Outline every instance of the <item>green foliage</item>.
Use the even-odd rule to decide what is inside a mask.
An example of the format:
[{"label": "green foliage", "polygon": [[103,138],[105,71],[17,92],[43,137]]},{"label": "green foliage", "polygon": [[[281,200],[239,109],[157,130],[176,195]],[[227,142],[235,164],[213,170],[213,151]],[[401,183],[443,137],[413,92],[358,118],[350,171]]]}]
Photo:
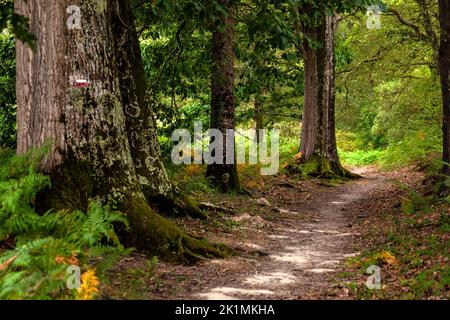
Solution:
[{"label": "green foliage", "polygon": [[[381,168],[389,170],[413,164],[425,165],[429,166],[431,162],[435,161],[434,157],[440,153],[441,148],[441,133],[437,126],[433,130],[426,132],[422,130],[409,133],[396,142],[390,143],[386,149],[377,149],[365,148],[362,143],[363,138],[357,135],[337,132],[339,154],[342,162],[352,165],[359,166],[374,164],[380,165]],[[433,163],[432,167],[437,167]]]},{"label": "green foliage", "polygon": [[217,190],[211,182],[205,177],[206,171],[206,167],[203,165],[190,165],[185,167],[183,166],[168,167],[168,172],[172,181],[176,181],[175,182],[182,192],[187,194],[193,191],[208,194],[212,194],[217,192]]},{"label": "green foliage", "polygon": [[450,233],[450,215],[444,212],[442,212],[439,221],[440,227],[442,232],[445,232]]},{"label": "green foliage", "polygon": [[14,237],[18,235],[25,234],[31,230],[39,224],[39,217],[30,206],[39,190],[41,190],[50,185],[49,179],[41,174],[36,172],[35,170],[38,159],[42,158],[42,152],[35,151],[22,157],[8,157],[8,151],[3,151],[2,158],[0,158],[0,218],[0,242],[10,236]]},{"label": "green foliage", "polygon": [[[65,277],[67,266],[62,264],[57,264],[54,259],[60,255],[70,256],[70,251],[65,243],[53,238],[49,237],[32,240],[17,244],[16,249],[2,254],[0,258],[0,264],[5,263],[11,259],[15,259],[9,266],[7,271],[3,271],[0,275],[0,298],[5,299],[20,299],[31,298],[46,299],[55,298],[64,293]],[[70,292],[66,291],[64,297],[70,297]]]},{"label": "green foliage", "polygon": [[[389,169],[426,160],[430,153],[441,149],[442,139],[441,129],[442,123],[442,103],[439,79],[437,72],[435,57],[427,39],[415,37],[412,29],[400,23],[396,15],[381,15],[381,28],[377,30],[367,30],[365,23],[366,17],[361,14],[341,22],[337,39],[339,51],[343,56],[339,57],[337,84],[337,127],[341,130],[354,133],[364,143],[360,150],[383,150],[378,159],[382,167]],[[420,15],[419,1],[404,1],[386,0],[385,4],[398,10],[406,20],[413,22],[421,27],[424,20]],[[437,10],[437,3],[430,1],[427,10],[432,16]],[[354,158],[364,154],[362,152],[357,155],[351,155],[349,162],[358,162]],[[431,28],[437,30],[436,20],[432,20]],[[345,152],[350,150],[340,149]]]},{"label": "green foliage", "polygon": [[160,144],[163,158],[170,164],[171,160],[171,153],[175,143],[171,140],[171,136],[174,130],[181,128],[188,130],[193,138],[194,134],[194,124],[199,121],[202,125],[203,130],[207,130],[204,128],[209,128],[209,113],[205,112],[209,107],[193,100],[188,100],[181,105],[172,119],[167,118],[163,121],[159,121],[159,133],[158,137]]},{"label": "green foliage", "polygon": [[441,150],[441,137],[437,127],[434,127],[435,130],[426,132],[421,130],[419,131],[410,133],[397,143],[391,144],[385,151],[380,159],[380,163],[383,167],[388,169],[391,168],[400,167],[414,163],[426,162],[430,155]]},{"label": "green foliage", "polygon": [[42,225],[44,229],[38,230],[37,234],[48,233],[56,237],[64,238],[68,242],[72,243],[80,247],[91,247],[101,243],[103,240],[116,246],[120,246],[120,243],[114,231],[113,224],[119,222],[127,225],[127,221],[121,213],[113,211],[108,207],[101,206],[98,201],[92,201],[89,206],[86,214],[80,211],[69,211],[49,212],[42,216]]},{"label": "green foliage", "polygon": [[[36,165],[44,155],[46,151],[33,151],[23,156],[8,156],[9,152],[1,151],[0,156],[0,242],[14,243],[15,249],[3,252],[0,256],[0,291],[0,299],[41,299],[72,298],[76,297],[76,291],[66,289],[67,269],[69,265],[77,265],[81,268],[90,269],[96,265],[101,272],[105,270],[104,264],[111,264],[110,257],[116,257],[128,253],[120,244],[112,224],[119,223],[127,225],[127,221],[123,215],[103,206],[97,200],[92,200],[86,213],[75,210],[52,211],[42,214],[37,213],[32,206],[37,193],[50,185],[49,178],[36,172]],[[101,259],[94,264],[95,259]]]},{"label": "green foliage", "polygon": [[16,143],[15,138],[16,114],[15,71],[15,45],[14,38],[7,33],[0,33],[0,147],[9,147],[14,148]]},{"label": "green foliage", "polygon": [[365,144],[363,140],[355,133],[341,130],[337,130],[336,133],[336,138],[337,146],[340,151],[348,152],[352,152],[365,149],[368,149]]},{"label": "green foliage", "polygon": [[339,154],[340,158],[343,163],[355,166],[364,166],[374,164],[378,162],[383,152],[379,150],[356,150],[358,151],[348,152],[340,151]]},{"label": "green foliage", "polygon": [[341,130],[337,130],[336,135],[337,144],[340,160],[341,158],[342,163],[354,166],[364,166],[374,164],[378,162],[384,151],[380,150],[372,149],[372,144],[366,144],[363,138],[359,135],[355,133]]},{"label": "green foliage", "polygon": [[0,0],[0,32],[7,28],[10,28],[15,36],[20,40],[29,44],[33,49],[35,46],[35,36],[29,31],[28,20],[24,17],[14,12],[13,0]]},{"label": "green foliage", "polygon": [[280,140],[280,162],[283,166],[290,162],[295,155],[299,152],[299,146],[300,146],[299,142],[297,138],[287,137],[281,137]]}]

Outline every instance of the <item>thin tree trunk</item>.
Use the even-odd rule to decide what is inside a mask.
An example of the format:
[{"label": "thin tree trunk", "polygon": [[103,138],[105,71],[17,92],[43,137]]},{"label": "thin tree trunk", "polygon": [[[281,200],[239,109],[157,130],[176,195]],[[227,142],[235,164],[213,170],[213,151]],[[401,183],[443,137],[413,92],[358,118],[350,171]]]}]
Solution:
[{"label": "thin tree trunk", "polygon": [[[220,5],[226,10],[226,14],[220,17],[220,24],[216,23],[213,27],[212,44],[213,44],[212,53],[213,63],[211,81],[211,128],[220,130],[223,135],[223,155],[222,153],[223,164],[212,164],[208,165],[206,176],[212,179],[222,192],[235,191],[240,191],[236,160],[234,155],[234,164],[227,164],[226,157],[226,153],[227,129],[235,130],[235,107],[234,84],[235,36],[235,30],[234,9],[231,0],[219,0]],[[230,140],[234,140],[234,135]]]},{"label": "thin tree trunk", "polygon": [[[255,96],[254,107],[254,118],[256,126],[256,141],[258,145],[262,142],[264,142],[259,139],[261,138],[259,134],[260,130],[264,129],[264,124],[263,103],[263,99],[261,96],[257,96],[256,98]],[[262,137],[263,139],[266,137]]]},{"label": "thin tree trunk", "polygon": [[340,174],[342,169],[338,155],[336,139],[335,112],[335,100],[336,102],[335,81],[336,68],[335,57],[335,36],[338,23],[337,18],[334,14],[333,16],[327,16],[326,19],[325,47],[326,51],[325,76],[325,86],[324,90],[325,104],[325,140],[326,156],[330,164],[332,171]]},{"label": "thin tree trunk", "polygon": [[[439,69],[441,81],[443,101],[443,161],[448,164],[450,161],[450,2],[447,0],[439,0],[440,16],[440,23],[441,35],[439,57]],[[443,170],[446,175],[450,175],[450,165],[445,165]]]},{"label": "thin tree trunk", "polygon": [[326,91],[325,80],[327,63],[326,62],[327,52],[326,33],[327,29],[326,20],[324,19],[325,22],[318,27],[316,35],[321,47],[316,50],[315,59],[317,75],[317,94],[315,99],[316,103],[316,131],[314,149],[314,155],[318,156],[320,160],[321,158],[326,157],[325,132],[326,121],[325,114],[326,110],[325,99],[327,93]]},{"label": "thin tree trunk", "polygon": [[[151,251],[178,252],[187,256],[222,254],[219,250],[201,241],[192,239],[150,207],[142,191],[132,154],[124,111],[130,109],[134,101],[124,99],[121,89],[124,75],[135,76],[132,72],[117,66],[124,53],[113,45],[122,41],[116,38],[127,37],[127,33],[115,34],[114,32],[123,21],[117,16],[121,11],[116,2],[105,2],[105,8],[92,1],[31,0],[15,0],[16,12],[30,19],[31,31],[38,36],[37,49],[34,53],[21,41],[17,45],[18,152],[23,153],[34,147],[42,147],[47,140],[50,145],[49,155],[42,165],[42,170],[51,176],[53,187],[39,199],[41,206],[58,209],[67,208],[85,209],[90,199],[96,198],[126,214],[130,223],[131,232],[121,230],[122,238],[130,245]],[[66,25],[67,18],[66,9],[71,5],[77,5],[82,12],[81,29],[69,30]],[[76,80],[90,79],[88,87],[78,87]],[[157,171],[163,168],[148,163],[149,169]],[[155,181],[157,187],[160,181]]]}]

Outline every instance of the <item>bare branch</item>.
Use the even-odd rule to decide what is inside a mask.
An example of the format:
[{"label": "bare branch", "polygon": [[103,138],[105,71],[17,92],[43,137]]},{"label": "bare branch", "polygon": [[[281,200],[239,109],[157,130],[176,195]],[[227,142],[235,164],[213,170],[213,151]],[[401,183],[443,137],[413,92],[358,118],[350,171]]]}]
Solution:
[{"label": "bare branch", "polygon": [[427,35],[421,32],[420,28],[421,27],[416,24],[408,20],[402,16],[402,15],[397,9],[390,7],[387,11],[395,15],[402,24],[409,27],[413,29],[419,38],[426,39],[427,37]]}]

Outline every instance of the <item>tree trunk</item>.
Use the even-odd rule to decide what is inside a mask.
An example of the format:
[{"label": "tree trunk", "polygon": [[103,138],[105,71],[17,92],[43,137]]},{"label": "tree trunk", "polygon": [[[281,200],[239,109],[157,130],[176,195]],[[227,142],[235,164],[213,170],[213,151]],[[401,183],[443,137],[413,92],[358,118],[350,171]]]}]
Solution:
[{"label": "tree trunk", "polygon": [[[314,48],[305,43],[304,48],[304,107],[302,121],[301,144],[301,161],[306,163],[314,158],[317,153],[323,150],[323,132],[321,124],[323,121],[323,101],[322,97],[324,82],[324,47]],[[310,28],[306,31],[309,36],[317,41],[324,39],[324,24],[319,25],[321,26]]]},{"label": "tree trunk", "polygon": [[139,181],[145,194],[151,197],[159,195],[166,197],[170,197],[173,191],[173,187],[169,179],[161,159],[161,153],[156,133],[156,124],[153,109],[148,99],[145,73],[138,39],[131,10],[127,1],[119,1],[121,15],[115,17],[114,30],[114,35],[125,35],[115,37],[115,48],[119,50],[117,63],[120,75],[120,87],[124,110],[127,131],[132,155]]},{"label": "tree trunk", "polygon": [[[42,206],[58,209],[67,208],[85,209],[90,199],[96,198],[126,214],[132,231],[120,230],[123,239],[128,245],[154,252],[179,253],[187,257],[212,254],[221,255],[221,251],[202,241],[194,240],[151,208],[145,198],[133,157],[135,148],[143,149],[149,146],[140,146],[129,135],[128,129],[131,122],[124,112],[133,110],[137,102],[129,97],[137,95],[139,79],[127,79],[137,75],[127,67],[134,65],[131,59],[129,66],[119,62],[124,59],[124,49],[116,48],[118,44],[125,43],[131,29],[122,19],[126,14],[116,5],[120,2],[96,2],[84,0],[75,1],[47,0],[15,0],[15,10],[30,19],[31,30],[37,37],[37,48],[34,53],[22,42],[17,42],[18,153],[23,153],[34,147],[40,148],[46,143],[50,143],[49,154],[42,166],[42,170],[51,176],[53,187],[39,199]],[[157,161],[146,163],[147,169],[154,173],[150,182],[155,188],[167,188],[160,177],[165,175],[163,166],[155,165]],[[81,11],[81,29],[69,29],[66,23],[71,13],[66,14],[67,7],[77,5]],[[151,145],[156,146],[155,127],[149,137]],[[126,92],[121,92],[126,81],[130,81],[130,88]],[[126,28],[128,32],[114,33],[118,30]]]},{"label": "tree trunk", "polygon": [[149,100],[147,92],[147,85],[143,61],[141,54],[139,41],[136,31],[133,14],[128,1],[119,1],[121,15],[115,17],[114,34],[125,36],[115,37],[115,48],[119,50],[117,63],[120,76],[120,87],[129,142],[132,157],[139,183],[146,198],[152,207],[163,213],[170,215],[188,214],[193,217],[206,218],[206,214],[197,208],[198,204],[194,200],[182,195],[176,187],[170,181],[162,161],[160,146],[158,142],[156,124],[153,107]]},{"label": "tree trunk", "polygon": [[263,103],[263,99],[260,95],[255,97],[254,106],[254,118],[256,126],[256,142],[259,146],[260,143],[264,142],[264,140],[260,141],[261,140],[260,138],[264,139],[266,137],[260,137],[259,132],[261,131],[260,130],[264,129],[264,122]]},{"label": "tree trunk", "polygon": [[325,74],[325,85],[324,89],[325,119],[324,125],[325,129],[325,146],[326,150],[325,154],[329,163],[331,171],[339,175],[347,175],[348,173],[342,167],[339,160],[336,139],[335,110],[336,93],[335,88],[336,63],[335,58],[335,36],[338,24],[336,16],[327,16],[326,19],[325,47],[326,51]]},{"label": "tree trunk", "polygon": [[301,146],[300,150],[301,156],[290,168],[294,172],[300,171],[305,174],[321,177],[329,177],[338,176],[349,177],[350,173],[341,166],[338,156],[335,131],[335,34],[337,26],[336,16],[324,16],[321,22],[314,26],[307,26],[302,29],[314,42],[319,43],[319,47],[312,47],[309,42],[305,41],[303,46],[304,68],[304,109],[302,123]]},{"label": "tree trunk", "polygon": [[[442,87],[443,105],[443,160],[446,164],[450,163],[450,2],[447,0],[439,0],[440,16],[440,23],[441,35],[439,57],[439,69]],[[446,175],[450,175],[450,165],[445,165],[443,170]]]},{"label": "tree trunk", "polygon": [[[220,14],[220,22],[216,22],[213,27],[212,44],[212,57],[213,63],[211,81],[211,129],[219,129],[223,135],[223,141],[222,164],[216,163],[208,165],[206,176],[212,180],[219,187],[222,192],[236,191],[240,190],[235,153],[234,156],[234,161],[226,160],[226,145],[228,130],[231,129],[234,133],[235,125],[235,107],[234,84],[235,34],[234,8],[230,0],[219,0],[220,5],[225,9],[226,14]],[[229,139],[234,141],[234,134]]]}]

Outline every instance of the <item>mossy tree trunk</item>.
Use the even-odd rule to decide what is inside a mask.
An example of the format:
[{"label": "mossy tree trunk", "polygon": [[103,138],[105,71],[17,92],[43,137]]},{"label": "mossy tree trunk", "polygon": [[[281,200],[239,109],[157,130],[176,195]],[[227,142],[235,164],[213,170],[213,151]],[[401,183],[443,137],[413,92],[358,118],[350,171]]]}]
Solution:
[{"label": "mossy tree trunk", "polygon": [[[124,2],[76,0],[15,0],[15,10],[30,19],[31,31],[37,35],[37,48],[34,52],[21,42],[17,42],[18,153],[22,153],[34,147],[41,147],[48,140],[51,144],[49,155],[42,165],[42,170],[52,176],[53,188],[39,199],[46,206],[56,208],[85,208],[89,199],[95,198],[122,211],[129,219],[131,230],[121,230],[122,238],[130,245],[153,252],[180,253],[187,258],[202,255],[221,255],[222,251],[202,241],[191,238],[170,222],[159,215],[146,198],[140,175],[143,171],[136,167],[136,149],[149,154],[153,150],[143,150],[150,145],[139,145],[139,138],[130,134],[129,129],[133,120],[139,118],[126,115],[139,106],[138,101],[139,79],[134,71],[128,69],[133,63],[131,52],[115,46],[122,43],[132,30],[133,26],[126,23],[122,18],[127,16],[123,9]],[[153,175],[146,176],[154,188],[166,189],[164,168],[160,160],[143,163]],[[74,5],[80,8],[81,15],[80,28],[68,29],[67,20],[70,15],[66,9]],[[153,148],[157,145],[155,127],[148,137]],[[151,109],[142,113],[151,116]],[[115,34],[118,29],[129,31]],[[124,91],[126,83],[131,86]],[[122,62],[129,59],[129,65]]]},{"label": "mossy tree trunk", "polygon": [[214,22],[212,29],[212,58],[211,93],[211,129],[219,129],[223,135],[223,151],[221,157],[223,163],[216,163],[208,165],[206,176],[213,180],[214,184],[223,192],[236,191],[240,191],[240,187],[235,154],[233,154],[234,161],[230,161],[227,157],[225,148],[228,134],[233,134],[229,139],[234,140],[234,133],[230,133],[230,129],[234,131],[235,127],[235,106],[234,83],[235,38],[235,25],[233,0],[217,0],[226,13],[219,12],[219,21]]},{"label": "mossy tree trunk", "polygon": [[120,87],[131,153],[138,179],[145,197],[154,208],[163,213],[170,215],[188,215],[199,218],[207,218],[206,214],[198,209],[198,204],[192,199],[182,194],[170,181],[163,163],[157,136],[156,121],[153,106],[148,98],[146,77],[133,15],[129,1],[119,1],[120,14],[114,17],[114,25],[115,43],[115,47],[118,51],[118,68],[120,76]]},{"label": "mossy tree trunk", "polygon": [[[440,23],[441,35],[439,57],[439,68],[442,88],[443,104],[443,161],[446,163],[450,163],[450,2],[447,0],[439,0],[440,16]],[[443,170],[446,175],[450,175],[450,165],[445,165]]]},{"label": "mossy tree trunk", "polygon": [[337,19],[335,15],[329,16],[323,16],[316,24],[303,26],[302,30],[311,40],[303,42],[302,51],[304,62],[304,108],[302,120],[301,147],[301,157],[290,166],[291,171],[304,173],[309,175],[321,177],[331,177],[336,176],[351,177],[350,173],[341,166],[338,155],[335,131],[335,35],[337,24]]}]

